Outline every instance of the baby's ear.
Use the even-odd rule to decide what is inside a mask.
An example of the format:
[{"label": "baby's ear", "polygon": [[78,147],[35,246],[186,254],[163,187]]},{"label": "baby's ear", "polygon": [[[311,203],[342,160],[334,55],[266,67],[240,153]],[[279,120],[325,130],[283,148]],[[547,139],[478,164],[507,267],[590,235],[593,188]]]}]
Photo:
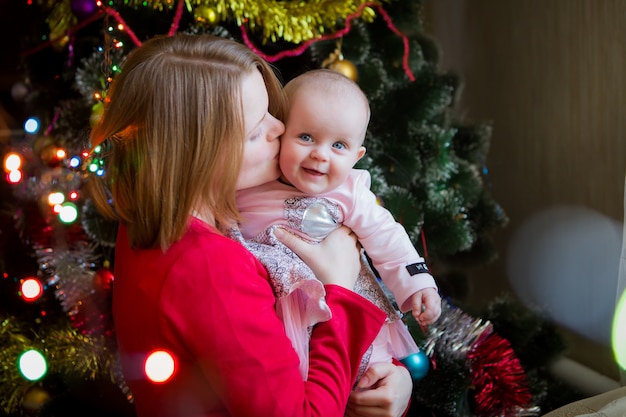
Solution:
[{"label": "baby's ear", "polygon": [[366,152],[366,148],[363,146],[362,145],[359,149],[359,151],[357,153],[357,160],[355,162],[359,160],[364,156]]}]

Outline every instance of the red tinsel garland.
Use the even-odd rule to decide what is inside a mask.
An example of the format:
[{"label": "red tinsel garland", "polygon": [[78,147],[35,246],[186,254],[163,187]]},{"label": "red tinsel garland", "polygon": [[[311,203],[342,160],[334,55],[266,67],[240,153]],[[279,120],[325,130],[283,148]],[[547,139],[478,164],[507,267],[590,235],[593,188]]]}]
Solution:
[{"label": "red tinsel garland", "polygon": [[273,55],[267,55],[257,48],[254,45],[249,38],[246,30],[245,25],[240,25],[243,40],[246,45],[265,60],[269,62],[275,62],[286,57],[292,57],[301,55],[311,44],[322,40],[337,39],[347,34],[351,29],[351,20],[359,17],[362,13],[365,7],[376,8],[386,23],[389,29],[397,35],[401,37],[404,47],[404,52],[402,61],[402,65],[405,72],[410,81],[415,81],[415,77],[409,66],[409,41],[406,35],[396,28],[387,12],[383,9],[381,5],[372,2],[368,2],[360,5],[356,12],[346,17],[345,22],[345,27],[337,32],[317,37],[304,42],[294,49],[289,50],[285,50]]},{"label": "red tinsel garland", "polygon": [[468,354],[473,385],[476,391],[474,397],[476,405],[475,412],[477,416],[489,417],[500,416],[506,417],[518,415],[520,409],[524,409],[531,404],[532,396],[528,389],[524,370],[510,345],[509,341],[490,331],[487,335],[478,340]]}]

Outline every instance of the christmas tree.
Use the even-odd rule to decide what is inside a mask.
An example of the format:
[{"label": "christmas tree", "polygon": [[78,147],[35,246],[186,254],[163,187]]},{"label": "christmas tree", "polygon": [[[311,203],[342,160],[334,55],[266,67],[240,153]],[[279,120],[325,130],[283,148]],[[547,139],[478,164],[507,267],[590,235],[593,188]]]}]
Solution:
[{"label": "christmas tree", "polygon": [[[326,66],[356,80],[370,99],[373,114],[366,140],[368,155],[360,164],[372,173],[373,189],[382,202],[406,228],[419,251],[424,255],[435,273],[460,259],[487,262],[496,256],[489,237],[492,231],[506,224],[506,216],[489,192],[486,163],[490,136],[489,124],[468,125],[451,116],[460,87],[458,77],[439,71],[437,45],[423,32],[421,1],[302,1],[118,0],[28,1],[29,14],[43,19],[37,33],[23,41],[23,82],[15,85],[13,98],[22,103],[25,116],[24,131],[14,132],[2,152],[6,179],[2,184],[2,241],[0,264],[3,273],[0,309],[0,339],[5,347],[0,354],[0,412],[4,415],[67,415],[71,410],[91,415],[133,415],[132,398],[119,368],[110,308],[116,225],[100,217],[81,189],[89,176],[106,174],[100,149],[88,146],[89,127],[98,121],[108,86],[128,53],[151,36],[184,32],[196,34],[209,33],[243,42],[277,67],[285,81],[309,69]],[[544,385],[529,390],[527,377],[563,348],[556,339],[540,361],[520,360],[514,344],[498,335],[496,322],[471,317],[447,302],[441,320],[427,332],[409,323],[427,355],[421,365],[426,376],[416,383],[415,407],[439,415],[534,415],[547,392]],[[540,319],[526,332],[546,325]],[[490,381],[501,380],[495,389]]]}]

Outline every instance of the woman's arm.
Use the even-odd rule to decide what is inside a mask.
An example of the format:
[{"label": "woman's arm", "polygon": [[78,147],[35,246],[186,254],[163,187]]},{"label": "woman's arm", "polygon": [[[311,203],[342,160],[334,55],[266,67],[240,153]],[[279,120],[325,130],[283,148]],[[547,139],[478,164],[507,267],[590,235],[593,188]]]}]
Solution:
[{"label": "woman's arm", "polygon": [[[184,256],[170,272],[167,286],[161,291],[167,316],[165,325],[170,342],[179,345],[199,365],[206,380],[228,414],[240,416],[342,416],[363,354],[373,340],[385,320],[385,315],[369,301],[338,285],[327,285],[327,302],[333,312],[331,319],[316,326],[311,337],[310,367],[308,380],[303,382],[298,367],[299,360],[274,309],[275,300],[264,267],[238,243],[231,244],[209,245],[195,244],[185,250]],[[348,265],[345,256],[357,258],[357,250],[353,239],[344,234],[340,246],[351,246],[351,250],[342,252],[341,248],[324,245],[311,251],[324,259]],[[335,271],[345,271],[346,266],[335,265]],[[356,275],[352,266],[348,266],[350,277]]]}]

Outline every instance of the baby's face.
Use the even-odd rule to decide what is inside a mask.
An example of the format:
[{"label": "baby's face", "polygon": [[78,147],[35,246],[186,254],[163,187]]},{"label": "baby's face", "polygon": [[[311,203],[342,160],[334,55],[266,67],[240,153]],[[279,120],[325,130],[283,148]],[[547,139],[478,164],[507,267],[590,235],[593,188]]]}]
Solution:
[{"label": "baby's face", "polygon": [[281,138],[280,164],[282,179],[306,194],[315,195],[330,191],[343,183],[347,178],[354,165],[365,153],[365,149],[362,145],[369,119],[367,108],[360,97],[347,94],[337,94],[304,88],[292,98],[285,132]]}]

